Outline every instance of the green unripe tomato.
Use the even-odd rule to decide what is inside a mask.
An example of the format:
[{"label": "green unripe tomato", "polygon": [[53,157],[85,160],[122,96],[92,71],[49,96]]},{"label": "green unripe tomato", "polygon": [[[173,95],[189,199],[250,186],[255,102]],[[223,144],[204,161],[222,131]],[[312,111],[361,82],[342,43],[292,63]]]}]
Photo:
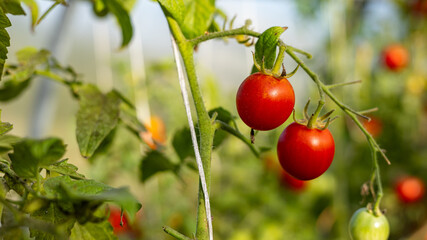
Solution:
[{"label": "green unripe tomato", "polygon": [[389,224],[387,218],[383,215],[377,217],[371,212],[366,209],[368,208],[361,208],[355,212],[350,220],[349,229],[350,236],[352,240],[387,240],[389,235]]}]

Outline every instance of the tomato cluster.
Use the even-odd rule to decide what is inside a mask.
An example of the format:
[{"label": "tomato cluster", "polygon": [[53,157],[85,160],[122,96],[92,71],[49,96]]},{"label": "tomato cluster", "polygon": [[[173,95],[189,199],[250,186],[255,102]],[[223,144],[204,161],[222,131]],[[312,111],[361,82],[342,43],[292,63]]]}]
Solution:
[{"label": "tomato cluster", "polygon": [[[238,113],[243,122],[251,128],[257,130],[269,130],[274,129],[283,124],[289,117],[293,110],[295,102],[295,94],[292,86],[286,78],[279,78],[259,72],[251,75],[243,81],[238,90],[236,98],[236,105]],[[332,162],[335,150],[335,146],[333,138],[328,129],[321,129],[317,126],[310,126],[294,122],[287,127],[280,136],[277,146],[277,152],[280,163],[284,171],[297,180],[310,180],[319,177],[328,169]]]}]

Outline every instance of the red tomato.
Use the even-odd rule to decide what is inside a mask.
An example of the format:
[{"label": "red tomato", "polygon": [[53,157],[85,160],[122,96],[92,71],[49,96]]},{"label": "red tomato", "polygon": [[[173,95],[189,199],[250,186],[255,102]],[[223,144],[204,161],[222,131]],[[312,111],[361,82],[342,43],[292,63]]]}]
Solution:
[{"label": "red tomato", "polygon": [[420,179],[416,177],[406,177],[399,179],[396,185],[395,190],[400,201],[404,203],[413,203],[418,201],[422,199],[424,195],[425,191],[425,187],[424,184],[421,179]]},{"label": "red tomato", "polygon": [[303,125],[294,122],[287,127],[282,133],[278,141],[277,150],[279,160],[283,169],[294,177],[301,180],[310,180],[318,177],[324,173],[328,169],[332,162],[334,156],[335,148],[334,140],[332,135],[328,129],[323,130],[315,129],[310,129]]},{"label": "red tomato", "polygon": [[286,187],[293,191],[298,192],[302,191],[303,190],[307,187],[307,182],[305,181],[300,180],[293,177],[285,171],[283,169],[279,175],[281,184]]},{"label": "red tomato", "polygon": [[128,219],[126,214],[123,214],[122,223],[123,221],[123,226],[120,225],[121,219],[121,210],[116,208],[110,208],[110,215],[108,219],[113,228],[113,230],[116,235],[119,234],[126,232],[130,230],[130,228],[128,224]]},{"label": "red tomato", "polygon": [[399,44],[392,44],[385,48],[383,52],[383,61],[387,68],[393,71],[398,71],[404,68],[408,64],[409,60],[409,54],[406,48],[403,46]]},{"label": "red tomato", "polygon": [[280,79],[260,73],[254,73],[245,79],[239,87],[236,98],[236,105],[240,117],[246,125],[256,130],[270,130],[276,128],[285,122],[292,112],[295,102],[295,94],[292,86],[286,78]]},{"label": "red tomato", "polygon": [[367,121],[367,120],[363,122],[363,125],[365,128],[374,138],[380,135],[382,131],[382,126],[383,128],[382,122],[380,119],[370,116],[371,120],[369,121]]}]

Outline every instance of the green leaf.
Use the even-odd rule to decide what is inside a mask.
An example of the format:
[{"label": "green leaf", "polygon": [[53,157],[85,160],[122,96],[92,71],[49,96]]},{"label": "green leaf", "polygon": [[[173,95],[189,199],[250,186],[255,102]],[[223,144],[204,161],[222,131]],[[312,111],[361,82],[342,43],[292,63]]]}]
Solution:
[{"label": "green leaf", "polygon": [[[118,205],[128,212],[131,221],[141,206],[134,196],[131,194],[127,188],[113,188],[105,184],[92,180],[83,179],[81,180],[74,180],[67,176],[60,176],[47,179],[44,184],[44,189],[48,198],[55,199],[74,204],[74,210],[81,213],[85,211],[82,208],[82,204],[89,202],[93,202],[94,206],[99,206],[99,203],[106,202],[112,202]],[[88,206],[88,210],[92,212],[92,206]]]},{"label": "green leaf", "polygon": [[214,1],[208,0],[185,0],[185,9],[183,17],[181,22],[178,22],[185,37],[189,39],[197,37],[203,35],[207,30],[211,24],[215,10]]},{"label": "green leaf", "polygon": [[[20,240],[24,240],[29,239],[29,234],[27,230],[23,228],[12,228],[7,231],[3,234],[1,235],[1,239],[4,240],[15,240],[19,239]],[[16,221],[16,217],[12,211],[8,208],[4,208],[2,216],[2,227],[6,227],[5,226],[14,224]]]},{"label": "green leaf", "polygon": [[21,138],[16,136],[10,135],[1,135],[0,138],[0,155],[8,152],[12,150],[13,149],[13,145],[21,141]]},{"label": "green leaf", "polygon": [[39,50],[33,47],[27,47],[18,51],[16,54],[18,62],[20,65],[25,66],[29,68],[32,67],[32,68],[36,67],[36,66],[47,62],[50,56],[51,55],[49,51],[44,49]]},{"label": "green leaf", "polygon": [[67,163],[67,161],[61,161],[59,162],[45,167],[46,169],[63,175],[70,176],[71,178],[80,179],[84,179],[84,175],[77,173],[78,168],[75,165]]},{"label": "green leaf", "polygon": [[130,16],[129,15],[128,11],[125,7],[124,2],[119,1],[115,0],[103,0],[105,5],[112,14],[114,14],[121,28],[122,32],[122,42],[121,47],[123,47],[127,46],[132,38],[133,34],[133,29]]},{"label": "green leaf", "polygon": [[3,86],[0,87],[0,101],[5,102],[13,99],[20,95],[30,84],[31,82],[31,78],[30,78],[23,81],[17,81],[11,80],[4,82]]},{"label": "green leaf", "polygon": [[[6,195],[9,191],[6,181],[3,177],[0,177],[0,197],[3,199],[5,199]],[[4,205],[2,204],[0,204],[0,215],[1,217],[3,213],[3,209]]]},{"label": "green leaf", "polygon": [[48,166],[54,163],[60,159],[65,152],[65,146],[61,140],[56,138],[47,138],[49,139],[39,140],[26,139],[18,143],[13,146],[14,151],[12,154],[8,154],[12,162],[12,168],[19,177],[26,178],[36,178],[39,173],[39,169],[42,167]]},{"label": "green leaf", "polygon": [[0,1],[0,7],[3,11],[5,13],[9,13],[15,15],[25,15],[25,11],[22,8],[19,0],[2,0],[4,1]]},{"label": "green leaf", "polygon": [[223,122],[228,123],[232,122],[235,117],[227,110],[221,107],[220,107],[212,109],[208,113],[211,118],[215,112],[217,115],[216,120],[219,120]]},{"label": "green leaf", "polygon": [[165,171],[173,171],[176,169],[176,165],[173,164],[164,154],[160,152],[155,150],[152,150],[146,154],[143,158],[141,164],[140,171],[141,169],[141,181],[144,182],[152,176],[156,174],[157,173]]},{"label": "green leaf", "polygon": [[191,138],[190,129],[186,127],[175,132],[175,133],[172,140],[172,144],[175,151],[179,157],[181,161],[183,161],[188,157],[193,157],[194,155],[194,151]]},{"label": "green leaf", "polygon": [[[0,111],[0,136],[4,135],[5,134],[11,130],[12,130],[13,126],[13,125],[7,122],[1,122],[1,108]],[[1,140],[0,142],[1,144]]]},{"label": "green leaf", "polygon": [[31,25],[33,30],[35,26],[36,26],[38,18],[39,12],[38,6],[36,1],[34,0],[20,0],[30,9],[31,15]]},{"label": "green leaf", "polygon": [[121,100],[112,92],[105,95],[100,92],[96,86],[88,84],[86,85],[78,86],[76,90],[79,97],[79,110],[77,114],[77,127],[76,132],[78,144],[82,155],[87,158],[91,157],[102,142],[116,126],[118,122],[120,109],[119,108]]},{"label": "green leaf", "polygon": [[114,128],[105,138],[101,143],[99,146],[89,159],[90,162],[93,163],[95,159],[99,156],[104,154],[108,152],[108,151],[112,145],[116,135],[115,133],[116,133],[117,128]]},{"label": "green leaf", "polygon": [[8,52],[7,47],[10,46],[10,37],[6,30],[4,29],[11,26],[11,24],[7,16],[6,16],[4,11],[0,8],[0,80],[2,75],[4,67],[5,62],[7,58],[7,54]]},{"label": "green leaf", "polygon": [[259,38],[255,46],[255,59],[258,65],[262,66],[264,58],[264,65],[266,69],[271,69],[274,65],[276,57],[276,52],[277,44],[280,38],[280,36],[285,30],[285,28],[279,27],[271,27],[262,33]]},{"label": "green leaf", "polygon": [[183,17],[183,13],[185,8],[184,1],[182,0],[158,0],[158,1],[162,8],[165,13],[165,15],[169,15],[170,16],[174,19],[180,24],[182,23]]},{"label": "green leaf", "polygon": [[134,132],[137,133],[139,139],[139,133],[145,131],[147,131],[145,127],[138,119],[136,115],[136,112],[134,108],[129,107],[129,105],[123,102],[120,105],[120,120],[130,129]]},{"label": "green leaf", "polygon": [[102,239],[109,240],[117,239],[113,232],[113,229],[111,225],[108,221],[104,221],[100,223],[93,223],[89,222],[85,224],[82,225],[76,222],[71,232],[70,240],[98,240]]},{"label": "green leaf", "polygon": [[[71,233],[71,230],[76,220],[67,215],[63,212],[60,209],[56,203],[52,202],[47,207],[39,209],[31,214],[31,217],[48,223],[54,224],[58,228],[61,233],[65,233],[68,237]],[[33,229],[30,228],[30,236],[36,239],[51,240],[56,240],[55,236],[47,232]]]},{"label": "green leaf", "polygon": [[[7,101],[12,99],[16,97],[22,93],[29,85],[33,76],[37,66],[44,64],[49,60],[50,52],[46,50],[38,50],[32,47],[28,47],[23,49],[22,49],[16,53],[17,58],[19,65],[13,68],[9,67],[6,72],[7,81],[3,85],[0,89],[0,101]],[[0,35],[1,37],[1,30]]]},{"label": "green leaf", "polygon": [[[213,109],[208,112],[209,115],[212,119],[213,114],[216,113],[217,115],[216,120],[222,121],[223,122],[229,124],[232,122],[235,117],[227,110],[221,107],[220,107]],[[213,147],[216,148],[222,144],[224,140],[228,137],[228,133],[220,129],[215,132],[215,134],[213,143]]]}]

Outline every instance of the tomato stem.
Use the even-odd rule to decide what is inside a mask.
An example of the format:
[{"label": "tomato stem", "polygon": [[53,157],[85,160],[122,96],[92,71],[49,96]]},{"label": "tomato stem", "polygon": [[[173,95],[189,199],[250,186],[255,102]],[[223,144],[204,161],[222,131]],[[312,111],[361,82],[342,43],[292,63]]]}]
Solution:
[{"label": "tomato stem", "polygon": [[219,129],[223,130],[229,133],[243,141],[250,149],[255,156],[259,158],[260,154],[259,152],[252,143],[251,140],[248,139],[241,133],[239,131],[228,124],[224,122],[219,120],[215,120],[216,128]]},{"label": "tomato stem", "polygon": [[329,89],[330,89],[338,87],[350,85],[360,83],[363,81],[359,80],[355,80],[357,81],[353,81],[347,82],[339,83],[328,85],[325,86]]},{"label": "tomato stem", "polygon": [[166,233],[179,240],[190,240],[192,239],[184,235],[179,232],[168,226],[163,226],[163,229]]},{"label": "tomato stem", "polygon": [[273,76],[277,76],[277,77],[281,76],[281,69],[285,54],[286,46],[283,44],[279,44],[279,53],[277,57],[274,65],[272,71]]},{"label": "tomato stem", "polygon": [[213,145],[213,141],[215,130],[214,126],[205,107],[202,95],[200,89],[195,69],[194,58],[193,54],[194,44],[187,40],[183,34],[177,22],[171,17],[167,16],[167,20],[172,34],[176,42],[183,61],[195,108],[198,120],[198,123],[200,131],[200,156],[202,161],[203,169],[207,191],[206,194],[203,190],[203,185],[199,177],[198,211],[197,215],[196,238],[200,240],[212,239],[211,220],[208,216],[209,203],[209,199],[205,200],[205,196],[209,192],[211,175],[210,173],[211,165],[211,156]]},{"label": "tomato stem", "polygon": [[377,216],[381,216],[382,214],[380,208],[381,198],[382,200],[383,194],[383,190],[381,180],[380,170],[377,158],[377,149],[376,149],[374,144],[373,144],[372,140],[369,140],[369,143],[371,147],[372,157],[374,165],[375,178],[376,180],[377,186],[377,190],[375,203],[373,209],[375,215]]},{"label": "tomato stem", "polygon": [[307,128],[311,129],[315,126],[319,115],[325,103],[325,101],[320,99],[317,107],[315,111],[311,116],[309,119],[307,124]]}]

